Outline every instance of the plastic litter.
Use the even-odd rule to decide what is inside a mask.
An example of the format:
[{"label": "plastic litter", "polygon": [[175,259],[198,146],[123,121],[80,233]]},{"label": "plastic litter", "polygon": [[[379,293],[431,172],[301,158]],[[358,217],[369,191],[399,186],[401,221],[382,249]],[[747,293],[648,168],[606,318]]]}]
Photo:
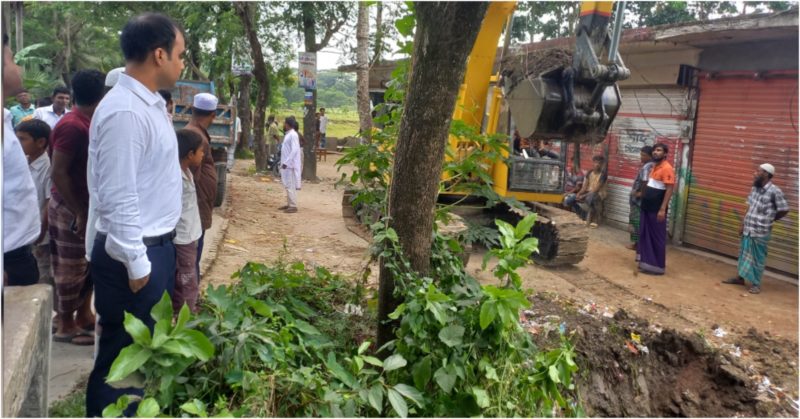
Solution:
[{"label": "plastic litter", "polygon": [[626,341],[625,343],[625,347],[632,353],[636,355],[638,355],[639,352],[637,348],[630,341]]},{"label": "plastic litter", "polygon": [[344,313],[346,314],[350,314],[358,316],[363,316],[363,308],[360,306],[348,303],[347,303],[344,308]]},{"label": "plastic litter", "polygon": [[632,341],[638,344],[641,344],[641,336],[633,332],[631,332],[630,335]]},{"label": "plastic litter", "polygon": [[741,357],[742,353],[741,349],[739,346],[735,346],[733,350],[728,352],[733,356],[737,357]]},{"label": "plastic litter", "polygon": [[728,333],[725,331],[720,327],[719,327],[713,330],[714,337],[715,336],[719,338],[722,338]]},{"label": "plastic litter", "polygon": [[559,326],[559,331],[562,335],[566,333],[566,323],[562,322]]}]

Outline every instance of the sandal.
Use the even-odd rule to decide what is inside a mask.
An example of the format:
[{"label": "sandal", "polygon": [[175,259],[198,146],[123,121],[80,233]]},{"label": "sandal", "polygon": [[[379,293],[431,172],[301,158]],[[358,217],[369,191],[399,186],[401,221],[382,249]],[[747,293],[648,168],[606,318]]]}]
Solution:
[{"label": "sandal", "polygon": [[283,205],[285,206],[278,207],[277,210],[284,211],[288,209],[290,207],[287,205]]},{"label": "sandal", "polygon": [[55,342],[68,343],[79,346],[89,346],[94,345],[95,338],[94,333],[83,330],[79,330],[75,332],[67,335],[53,335],[53,341]]},{"label": "sandal", "polygon": [[751,294],[760,294],[761,291],[759,286],[756,286],[754,285],[747,291]]},{"label": "sandal", "polygon": [[724,284],[741,285],[745,285],[745,284],[744,280],[738,277],[734,277],[726,280],[720,281]]}]

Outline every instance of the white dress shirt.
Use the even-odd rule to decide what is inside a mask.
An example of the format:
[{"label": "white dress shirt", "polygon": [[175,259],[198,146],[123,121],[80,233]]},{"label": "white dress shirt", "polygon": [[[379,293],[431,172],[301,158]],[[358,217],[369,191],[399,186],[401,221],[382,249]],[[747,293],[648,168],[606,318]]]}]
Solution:
[{"label": "white dress shirt", "polygon": [[12,127],[13,117],[9,110],[4,109],[3,132],[3,171],[2,212],[3,254],[33,243],[39,236],[41,229],[40,217],[37,202],[37,192],[28,165],[27,159]]},{"label": "white dress shirt", "polygon": [[97,108],[91,121],[88,166],[88,181],[91,195],[95,196],[96,230],[107,234],[105,249],[109,256],[125,265],[130,279],[139,279],[151,273],[151,264],[147,256],[142,237],[156,237],[170,232],[175,229],[181,214],[182,183],[176,135],[167,113],[164,99],[156,92],[152,92],[137,80],[123,73],[116,84],[103,99]]},{"label": "white dress shirt", "polygon": [[53,129],[57,123],[66,113],[70,112],[69,109],[65,109],[63,114],[59,115],[53,111],[53,105],[48,106],[36,108],[33,114],[33,118],[41,120],[45,122]]},{"label": "white dress shirt", "polygon": [[202,228],[196,191],[194,180],[190,170],[182,171],[182,210],[179,222],[176,227],[176,236],[173,243],[180,245],[185,245],[193,243],[201,237],[202,233]]},{"label": "white dress shirt", "polygon": [[321,114],[320,119],[320,127],[319,129],[320,133],[325,134],[327,131],[327,126],[328,120],[327,116]]},{"label": "white dress shirt", "polygon": [[[295,130],[291,129],[286,133],[283,141],[281,144],[281,176],[285,187],[294,187],[299,189],[301,183],[302,163],[302,149],[299,143],[299,136]],[[294,183],[288,183],[286,176],[292,176]],[[285,164],[286,170],[282,167]]]}]

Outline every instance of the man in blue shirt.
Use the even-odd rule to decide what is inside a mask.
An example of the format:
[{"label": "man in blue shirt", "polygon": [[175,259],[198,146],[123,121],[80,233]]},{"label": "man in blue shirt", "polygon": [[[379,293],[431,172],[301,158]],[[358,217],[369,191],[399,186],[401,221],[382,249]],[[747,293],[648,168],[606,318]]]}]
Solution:
[{"label": "man in blue shirt", "polygon": [[35,110],[35,108],[31,102],[30,93],[24,89],[16,95],[17,105],[13,106],[9,109],[13,117],[12,122],[13,126],[15,127],[26,117],[33,114]]}]

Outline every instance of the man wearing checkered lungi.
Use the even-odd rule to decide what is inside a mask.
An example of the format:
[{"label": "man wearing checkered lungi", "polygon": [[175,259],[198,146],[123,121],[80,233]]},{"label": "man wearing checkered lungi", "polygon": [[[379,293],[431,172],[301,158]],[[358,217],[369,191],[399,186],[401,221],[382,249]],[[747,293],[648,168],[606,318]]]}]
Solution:
[{"label": "man wearing checkered lungi", "polygon": [[764,163],[755,171],[753,186],[747,200],[748,207],[740,229],[741,242],[738,263],[738,276],[724,281],[722,283],[745,285],[751,294],[758,294],[761,290],[761,278],[765,268],[768,244],[771,236],[771,229],[774,222],[784,217],[789,212],[789,206],[781,190],[771,182],[776,170],[772,164]]}]

